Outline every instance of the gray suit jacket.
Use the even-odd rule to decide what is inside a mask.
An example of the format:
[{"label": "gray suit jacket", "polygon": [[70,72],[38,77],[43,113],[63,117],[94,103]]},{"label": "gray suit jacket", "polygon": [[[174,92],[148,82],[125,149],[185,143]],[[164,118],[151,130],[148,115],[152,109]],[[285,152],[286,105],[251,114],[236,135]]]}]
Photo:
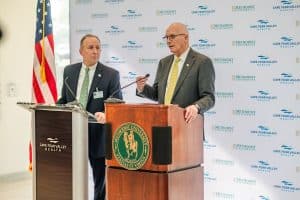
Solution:
[{"label": "gray suit jacket", "polygon": [[[215,103],[214,88],[215,74],[212,62],[208,57],[195,51],[192,49],[190,49],[177,82],[172,100],[171,101],[172,104],[177,104],[183,108],[193,104],[197,104],[200,108],[199,113],[203,114],[205,112],[211,108]],[[145,85],[143,92],[138,94],[140,96],[149,98],[163,104],[165,95],[168,77],[169,73],[174,57],[173,55],[170,55],[160,60],[158,68],[153,86]]]}]

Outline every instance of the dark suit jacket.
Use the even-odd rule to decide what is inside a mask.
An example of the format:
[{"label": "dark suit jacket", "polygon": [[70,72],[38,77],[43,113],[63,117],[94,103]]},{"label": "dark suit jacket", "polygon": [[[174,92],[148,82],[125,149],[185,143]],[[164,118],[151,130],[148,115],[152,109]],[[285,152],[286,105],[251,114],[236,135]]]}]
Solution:
[{"label": "dark suit jacket", "polygon": [[[171,104],[177,104],[183,108],[193,104],[197,104],[200,108],[199,112],[202,114],[213,106],[215,102],[214,89],[215,73],[212,62],[208,57],[195,51],[192,49],[190,49],[177,82]],[[155,80],[153,86],[145,85],[144,91],[138,95],[149,98],[163,104],[165,95],[167,82],[169,73],[175,55],[170,55],[160,60],[157,71]]]},{"label": "dark suit jacket", "polygon": [[[89,92],[89,95],[86,110],[93,114],[96,112],[104,112],[104,100],[108,98],[112,93],[120,88],[120,81],[119,72],[102,64],[98,62]],[[60,104],[65,104],[74,101],[74,96],[70,90],[66,87],[65,82],[66,81],[70,88],[76,95],[77,91],[77,86],[82,63],[77,63],[65,67],[64,71],[63,80],[65,80],[62,89],[61,96],[57,103]],[[90,123],[88,127],[89,151],[89,156],[95,158],[104,157],[105,152],[104,147],[105,137],[104,139],[103,125],[96,123]],[[103,91],[103,98],[94,98],[93,93],[96,91]],[[114,97],[122,99],[122,95],[120,91],[119,93],[115,94]]]}]

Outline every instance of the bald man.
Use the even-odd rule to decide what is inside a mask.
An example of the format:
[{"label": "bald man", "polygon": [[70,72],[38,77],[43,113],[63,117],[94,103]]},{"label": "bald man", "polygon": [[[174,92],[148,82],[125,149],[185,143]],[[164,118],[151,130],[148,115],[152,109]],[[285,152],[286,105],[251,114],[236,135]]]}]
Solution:
[{"label": "bald man", "polygon": [[[160,60],[159,63],[154,83],[152,86],[147,84],[147,79],[140,79],[143,77],[137,77],[137,95],[151,99],[161,104],[176,104],[185,109],[185,119],[187,123],[189,123],[196,118],[198,114],[202,114],[214,106],[215,102],[214,89],[215,73],[211,59],[206,56],[195,51],[189,45],[189,34],[186,26],[181,23],[172,23],[167,29],[164,37],[172,54]],[[176,74],[172,72],[176,70]],[[175,85],[173,81],[171,81],[175,79]]]}]

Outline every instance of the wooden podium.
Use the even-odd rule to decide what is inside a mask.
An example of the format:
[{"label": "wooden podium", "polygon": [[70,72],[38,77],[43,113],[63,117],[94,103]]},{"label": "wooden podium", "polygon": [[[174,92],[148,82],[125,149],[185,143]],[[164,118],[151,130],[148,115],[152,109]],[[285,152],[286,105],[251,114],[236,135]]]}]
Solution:
[{"label": "wooden podium", "polygon": [[[201,165],[203,162],[203,119],[201,116],[188,125],[184,120],[184,110],[176,105],[138,104],[105,104],[107,125],[106,123],[107,135],[106,157],[107,173],[106,180],[107,200],[180,200],[184,199],[195,200],[204,200],[203,169]],[[116,146],[121,146],[122,140],[127,141],[124,134],[128,137],[129,131],[120,136],[115,136],[122,131],[127,123],[133,123],[145,131],[149,142],[149,154],[147,159],[141,168],[137,170],[128,170],[120,161],[118,154],[116,158]],[[135,152],[131,150],[131,154],[127,150],[128,156]],[[121,138],[117,144],[116,138]]]},{"label": "wooden podium", "polygon": [[83,110],[76,106],[56,105],[46,105],[27,103],[19,103],[17,104],[31,111],[32,111],[32,134],[33,176],[33,200],[45,200],[49,199],[62,200],[88,200],[88,121],[87,114]]}]

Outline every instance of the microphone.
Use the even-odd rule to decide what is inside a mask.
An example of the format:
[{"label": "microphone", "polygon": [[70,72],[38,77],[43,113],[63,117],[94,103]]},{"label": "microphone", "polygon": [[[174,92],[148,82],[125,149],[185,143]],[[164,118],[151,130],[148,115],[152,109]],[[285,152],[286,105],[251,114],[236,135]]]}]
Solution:
[{"label": "microphone", "polygon": [[74,99],[74,101],[66,103],[68,104],[66,105],[73,105],[77,106],[84,111],[87,115],[93,119],[93,123],[95,119],[97,121],[96,117],[91,113],[86,110],[83,106],[77,99],[75,94],[69,85],[67,81],[69,78],[70,77],[66,77],[64,81],[65,84],[67,89],[71,94],[71,95]]},{"label": "microphone", "polygon": [[114,95],[119,92],[125,88],[126,88],[132,85],[133,84],[134,84],[141,80],[147,79],[150,75],[151,74],[146,74],[145,76],[138,80],[136,80],[118,89],[111,94],[104,102],[107,103],[124,103],[126,102],[122,100],[117,98],[113,98]]}]

